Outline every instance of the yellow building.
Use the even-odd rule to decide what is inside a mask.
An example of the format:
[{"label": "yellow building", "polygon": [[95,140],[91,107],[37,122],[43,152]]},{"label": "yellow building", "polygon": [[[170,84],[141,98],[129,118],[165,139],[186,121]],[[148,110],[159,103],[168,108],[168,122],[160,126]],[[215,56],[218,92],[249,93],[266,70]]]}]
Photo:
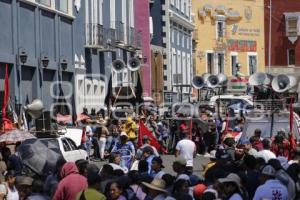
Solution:
[{"label": "yellow building", "polygon": [[229,76],[235,76],[237,73],[237,66],[241,66],[238,74],[248,76],[258,71],[264,71],[265,67],[264,34],[264,0],[192,0],[193,5],[192,7],[194,15],[195,30],[194,34],[195,50],[194,62],[196,66],[196,74],[201,75],[204,73],[209,73],[214,74],[223,73]]}]

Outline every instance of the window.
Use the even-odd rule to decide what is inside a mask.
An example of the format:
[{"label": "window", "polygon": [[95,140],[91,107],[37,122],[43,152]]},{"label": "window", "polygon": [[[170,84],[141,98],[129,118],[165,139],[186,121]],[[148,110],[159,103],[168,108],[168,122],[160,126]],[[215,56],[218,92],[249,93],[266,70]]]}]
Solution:
[{"label": "window", "polygon": [[209,73],[213,74],[214,72],[214,54],[212,53],[207,53],[207,73]]},{"label": "window", "polygon": [[171,38],[172,42],[173,43],[174,43],[175,31],[176,30],[172,29],[172,35],[171,36],[172,40]]},{"label": "window", "polygon": [[61,140],[63,144],[63,147],[65,152],[70,151],[71,151],[71,148],[68,143],[66,139],[65,138],[61,139]]},{"label": "window", "polygon": [[187,14],[187,8],[186,1],[184,1],[184,14],[188,15]]},{"label": "window", "polygon": [[178,7],[180,11],[182,8],[182,1],[184,0],[179,0],[179,6]]},{"label": "window", "polygon": [[184,49],[185,45],[185,36],[186,35],[182,34],[182,46]]},{"label": "window", "polygon": [[179,30],[177,33],[177,45],[180,45],[180,34],[181,34]]},{"label": "window", "polygon": [[188,50],[190,47],[190,38],[187,34],[186,39],[186,46]]},{"label": "window", "polygon": [[236,63],[237,65],[237,55],[231,55],[231,64],[232,72],[232,76],[235,76],[237,72]]},{"label": "window", "polygon": [[255,55],[249,55],[248,58],[249,64],[248,62],[249,68],[249,75],[250,75],[254,74],[257,70],[257,56]]},{"label": "window", "polygon": [[218,73],[224,73],[224,53],[217,53],[217,61]]},{"label": "window", "polygon": [[51,0],[39,0],[38,2],[42,4],[47,6],[51,6]]},{"label": "window", "polygon": [[68,0],[60,0],[59,3],[59,10],[63,12],[66,12],[67,14],[68,10]]},{"label": "window", "polygon": [[78,149],[74,141],[68,138],[65,139],[68,141],[68,142],[72,150],[77,150]]},{"label": "window", "polygon": [[219,41],[223,41],[224,35],[225,37],[224,29],[225,31],[225,22],[223,21],[217,21],[217,40]]},{"label": "window", "polygon": [[298,17],[289,17],[288,19],[287,17],[286,24],[286,33],[287,37],[297,37],[298,35],[298,30],[297,26],[298,22]]},{"label": "window", "polygon": [[288,49],[288,65],[295,65],[295,49]]}]

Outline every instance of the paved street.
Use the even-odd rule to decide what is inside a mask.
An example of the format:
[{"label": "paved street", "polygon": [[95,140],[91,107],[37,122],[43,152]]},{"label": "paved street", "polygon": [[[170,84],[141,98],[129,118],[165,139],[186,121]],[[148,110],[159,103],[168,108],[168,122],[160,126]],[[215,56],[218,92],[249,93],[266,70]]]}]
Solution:
[{"label": "paved street", "polygon": [[[209,159],[199,155],[198,157],[198,154],[194,160],[194,172],[195,174],[199,174],[203,169],[203,167],[202,166],[208,163]],[[175,155],[162,155],[163,163],[165,167],[164,171],[173,175],[175,175],[175,174],[172,169],[172,163],[175,157],[173,156]],[[102,165],[103,165],[108,162],[92,162],[95,163],[100,169]]]}]

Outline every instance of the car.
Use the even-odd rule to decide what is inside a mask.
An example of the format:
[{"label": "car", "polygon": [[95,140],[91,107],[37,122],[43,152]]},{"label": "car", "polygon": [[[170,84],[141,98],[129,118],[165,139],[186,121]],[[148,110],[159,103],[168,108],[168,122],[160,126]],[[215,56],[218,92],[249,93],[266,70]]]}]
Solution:
[{"label": "car", "polygon": [[39,140],[43,140],[43,142],[46,142],[46,140],[48,140],[47,142],[52,144],[55,144],[60,150],[62,154],[66,161],[70,162],[74,162],[81,159],[88,160],[88,155],[86,151],[82,149],[81,150],[72,139],[68,137],[64,136],[60,136],[56,137],[44,138],[39,138]]},{"label": "car", "polygon": [[231,95],[220,95],[212,96],[209,101],[208,104],[210,107],[214,107],[216,111],[217,109],[218,111],[218,102],[220,102],[220,110],[224,112],[226,108],[231,108],[233,109],[235,114],[239,114],[242,110],[243,114],[251,112],[254,106],[254,104],[251,96],[243,95],[244,96],[233,95],[229,94]]}]

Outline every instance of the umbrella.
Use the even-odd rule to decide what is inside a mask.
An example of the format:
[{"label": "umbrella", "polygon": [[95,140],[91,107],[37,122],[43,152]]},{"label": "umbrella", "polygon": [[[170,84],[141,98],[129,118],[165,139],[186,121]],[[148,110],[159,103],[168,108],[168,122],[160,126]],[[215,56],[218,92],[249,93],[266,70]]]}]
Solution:
[{"label": "umbrella", "polygon": [[5,133],[0,136],[0,142],[18,142],[23,141],[29,139],[35,138],[36,137],[32,135],[32,134],[27,131],[17,129],[13,130],[12,130]]},{"label": "umbrella", "polygon": [[25,141],[19,146],[17,150],[24,165],[26,166],[34,172],[40,175],[48,174],[49,172],[54,170],[56,167],[57,160],[61,158],[62,156],[61,152],[59,148],[59,144],[55,138],[48,138],[44,139],[30,139]]}]

